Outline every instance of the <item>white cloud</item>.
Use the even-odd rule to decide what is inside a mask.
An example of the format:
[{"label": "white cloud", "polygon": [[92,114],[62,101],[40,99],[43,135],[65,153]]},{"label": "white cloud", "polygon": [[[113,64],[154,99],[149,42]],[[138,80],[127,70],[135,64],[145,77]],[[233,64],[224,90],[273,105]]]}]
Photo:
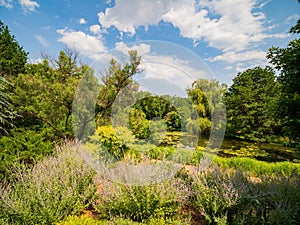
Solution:
[{"label": "white cloud", "polygon": [[37,2],[30,0],[19,0],[19,4],[20,4],[24,12],[35,11],[36,9],[37,7],[38,9],[39,5]]},{"label": "white cloud", "polygon": [[80,18],[79,20],[79,24],[86,24],[87,22],[84,18]]},{"label": "white cloud", "polygon": [[286,18],[284,22],[286,23],[290,23],[292,21],[297,21],[298,20],[300,16],[297,14],[293,14],[295,15],[292,15],[287,18]]},{"label": "white cloud", "polygon": [[49,47],[49,43],[48,42],[43,36],[37,34],[33,36],[45,47]]},{"label": "white cloud", "polygon": [[81,55],[87,56],[91,58],[98,58],[100,54],[101,54],[106,51],[106,49],[101,40],[94,36],[88,35],[81,31],[76,31],[64,29],[57,30],[57,32],[63,36],[57,40],[67,45],[67,47],[77,50]]},{"label": "white cloud", "polygon": [[251,43],[258,42],[265,38],[264,31],[264,21],[265,17],[263,13],[253,12],[256,6],[254,0],[237,0],[231,1],[211,0],[203,0],[195,2],[190,0],[169,0],[161,1],[155,0],[151,1],[145,0],[134,0],[130,1],[120,0],[116,0],[114,7],[106,9],[105,13],[98,14],[100,24],[105,28],[113,26],[117,28],[120,32],[126,32],[131,35],[136,34],[136,28],[142,26],[146,28],[150,25],[156,25],[161,21],[169,22],[179,29],[181,36],[192,39],[196,44],[198,40],[207,42],[209,46],[216,48],[223,51],[238,50],[242,50],[248,47]]},{"label": "white cloud", "polygon": [[184,90],[193,83],[196,79],[203,78],[211,78],[206,72],[193,68],[188,61],[183,60],[172,56],[162,55],[145,55],[143,58],[142,65],[140,65],[144,68],[145,78],[150,78],[163,79],[168,80],[180,87]]},{"label": "white cloud", "polygon": [[128,55],[128,51],[133,50],[137,50],[138,54],[138,55],[143,56],[149,53],[151,46],[143,43],[136,45],[135,43],[133,46],[129,47],[124,43],[122,42],[117,42],[115,45],[117,50],[123,53],[123,54]]},{"label": "white cloud", "polygon": [[259,8],[263,8],[263,7],[271,2],[271,0],[267,0],[261,3],[260,4],[258,7]]},{"label": "white cloud", "polygon": [[158,23],[161,19],[161,17],[164,12],[164,4],[169,1],[150,0],[152,1],[146,0],[134,0],[128,1],[120,0],[116,0],[114,8],[107,8],[104,13],[99,13],[98,16],[100,24],[105,28],[108,28],[112,26],[116,27],[119,31],[126,32],[132,35],[135,34],[135,28],[139,26],[147,26],[152,24],[154,25]]},{"label": "white cloud", "polygon": [[91,25],[89,29],[93,34],[98,35],[100,34],[101,28],[100,26],[96,24],[97,25]]},{"label": "white cloud", "polygon": [[250,51],[246,51],[237,53],[233,51],[225,52],[224,54],[220,55],[217,56],[211,59],[208,60],[212,62],[221,61],[225,61],[229,63],[241,62],[246,61],[254,60],[255,61],[265,61],[266,59],[266,52],[262,51],[254,50],[248,50]]},{"label": "white cloud", "polygon": [[12,1],[13,0],[0,0],[0,6],[3,6],[7,8],[13,8]]},{"label": "white cloud", "polygon": [[37,64],[42,63],[44,59],[40,58],[35,58],[37,59],[29,59],[29,62],[32,64]]}]

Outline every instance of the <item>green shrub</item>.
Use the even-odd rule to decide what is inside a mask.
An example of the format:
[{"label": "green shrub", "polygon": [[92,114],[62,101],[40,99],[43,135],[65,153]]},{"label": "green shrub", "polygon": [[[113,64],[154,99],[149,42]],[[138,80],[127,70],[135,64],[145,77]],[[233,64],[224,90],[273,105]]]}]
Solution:
[{"label": "green shrub", "polygon": [[144,186],[138,186],[112,183],[107,181],[103,181],[99,195],[101,197],[95,207],[104,219],[111,219],[117,217],[128,219],[139,222],[146,222],[153,218],[172,219],[177,217],[180,206],[180,203],[183,197],[184,188],[180,189],[178,184],[173,181]]},{"label": "green shrub", "polygon": [[120,139],[119,139],[117,134],[112,126],[101,126],[97,128],[97,133],[99,136],[100,143],[101,143],[103,148],[105,149],[113,156],[117,159],[120,159],[124,157],[124,153],[128,150],[129,150],[128,146]]},{"label": "green shrub", "polygon": [[0,185],[0,216],[8,220],[10,224],[50,224],[63,219],[68,215],[77,213],[84,208],[89,206],[95,197],[96,186],[93,180],[95,174],[71,145],[67,145],[57,150],[57,156],[49,157],[38,163],[32,168],[25,168],[19,167],[15,169],[14,177],[9,181]]},{"label": "green shrub", "polygon": [[156,146],[158,147],[155,147],[149,150],[149,155],[150,159],[155,159],[162,160],[167,158],[168,157],[176,150],[175,147],[172,146],[170,147]]},{"label": "green shrub", "polygon": [[20,162],[30,164],[34,163],[34,161],[42,158],[43,156],[48,155],[53,152],[53,144],[45,140],[45,136],[44,132],[39,132],[31,130],[20,129],[12,132],[10,136],[2,136],[0,139],[0,181],[2,177],[3,178],[10,169],[14,163]]},{"label": "green shrub", "polygon": [[130,127],[134,134],[136,138],[143,139],[144,139],[148,138],[150,134],[149,125],[150,124],[149,120],[146,119],[146,114],[141,110],[137,110],[139,109],[132,108],[130,111],[130,115],[129,119]]},{"label": "green shrub", "polygon": [[192,157],[193,153],[192,149],[178,148],[168,157],[168,159],[173,161],[177,163],[184,164],[191,164],[192,162]]},{"label": "green shrub", "polygon": [[300,218],[300,195],[299,191],[300,187],[300,178],[299,174],[285,175],[281,174],[271,175],[266,175],[259,177],[253,177],[240,171],[230,172],[214,167],[215,168],[195,177],[192,183],[192,189],[190,197],[192,202],[205,217],[208,224],[297,224]]},{"label": "green shrub", "polygon": [[80,216],[82,217],[74,216],[68,216],[66,220],[53,224],[56,225],[107,225],[107,222],[103,221],[99,221],[88,217],[86,216]]}]

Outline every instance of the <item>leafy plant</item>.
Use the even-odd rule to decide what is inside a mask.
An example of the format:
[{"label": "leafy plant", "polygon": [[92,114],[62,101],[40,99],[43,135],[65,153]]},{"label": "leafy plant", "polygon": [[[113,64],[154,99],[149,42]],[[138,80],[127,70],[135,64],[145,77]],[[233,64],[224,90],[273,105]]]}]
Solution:
[{"label": "leafy plant", "polygon": [[7,220],[11,224],[50,224],[61,220],[71,214],[76,214],[81,210],[89,206],[94,199],[96,188],[94,181],[94,173],[76,151],[72,144],[67,144],[56,151],[57,155],[46,158],[42,161],[38,162],[33,168],[20,167],[16,167],[14,175],[9,181],[1,183],[0,190],[0,213],[1,217]]},{"label": "leafy plant", "polygon": [[124,157],[125,152],[129,150],[129,148],[124,141],[123,139],[123,141],[119,139],[113,127],[111,126],[101,126],[97,128],[97,133],[99,136],[100,143],[101,143],[104,149],[105,149],[113,156],[117,159],[120,159]]},{"label": "leafy plant", "polygon": [[183,190],[180,190],[178,185],[174,181],[144,186],[138,186],[112,183],[107,181],[103,181],[99,195],[101,196],[98,202],[95,206],[103,218],[107,219],[111,219],[115,217],[120,217],[140,222],[146,222],[153,218],[174,219],[178,214],[181,198],[183,198]]}]

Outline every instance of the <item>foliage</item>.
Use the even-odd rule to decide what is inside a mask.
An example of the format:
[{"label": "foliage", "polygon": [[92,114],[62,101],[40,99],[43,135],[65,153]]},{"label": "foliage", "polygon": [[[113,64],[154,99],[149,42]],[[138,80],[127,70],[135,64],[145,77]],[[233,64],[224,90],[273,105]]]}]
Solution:
[{"label": "foliage", "polygon": [[[300,127],[300,68],[299,64],[300,60],[300,38],[291,41],[286,48],[282,48],[274,47],[270,48],[267,57],[271,63],[275,66],[276,69],[280,71],[280,74],[278,78],[278,82],[280,85],[279,94],[279,98],[276,103],[275,112],[276,119],[279,119],[282,123],[283,128],[283,132],[289,137],[294,140],[299,141]],[[299,33],[300,30],[299,27],[300,22],[298,21],[297,25],[290,30],[295,33]]]},{"label": "foliage", "polygon": [[146,114],[142,111],[134,108],[130,110],[130,120],[129,118],[130,127],[132,131],[136,138],[141,139],[145,139],[149,137],[150,133],[149,126],[149,122],[146,118]]},{"label": "foliage", "polygon": [[16,76],[20,73],[24,72],[24,67],[27,60],[27,57],[28,53],[24,51],[23,47],[19,45],[19,44],[15,39],[15,37],[11,35],[9,30],[7,26],[5,26],[0,20],[0,77],[5,77],[7,78],[12,76]]},{"label": "foliage", "polygon": [[99,135],[99,139],[102,146],[113,156],[117,159],[119,159],[123,158],[125,153],[129,150],[129,148],[124,141],[120,140],[113,127],[111,126],[101,126],[97,128],[97,134]]},{"label": "foliage", "polygon": [[95,206],[103,218],[110,219],[116,217],[121,217],[135,221],[142,222],[146,222],[153,218],[153,219],[158,218],[171,219],[177,216],[180,205],[180,198],[183,198],[183,188],[181,191],[179,184],[174,181],[168,181],[156,184],[140,186],[112,183],[108,181],[103,181],[99,195],[100,197],[99,201]]},{"label": "foliage", "polygon": [[[66,138],[72,136],[71,119],[73,99],[77,85],[83,74],[88,69],[87,66],[78,67],[77,65],[76,56],[70,55],[61,50],[59,58],[56,62],[57,69],[50,66],[48,61],[44,59],[43,63],[28,65],[25,74],[20,74],[15,80],[15,90],[13,98],[14,103],[18,109],[18,112],[22,117],[21,125],[31,126],[36,125],[50,127],[55,133],[58,138]],[[31,124],[27,121],[32,121]]]},{"label": "foliage", "polygon": [[10,101],[10,97],[8,93],[8,86],[12,86],[11,85],[4,77],[0,77],[0,134],[3,133],[8,133],[8,128],[12,128],[13,126],[13,119],[16,118],[16,112],[13,106]]},{"label": "foliage", "polygon": [[31,164],[45,156],[51,154],[54,147],[51,142],[45,140],[45,130],[41,131],[36,131],[30,130],[20,129],[11,132],[10,136],[2,136],[0,139],[0,159],[1,157],[0,166],[0,177],[8,173],[13,165],[13,164],[18,163],[22,163]]},{"label": "foliage", "polygon": [[181,129],[181,118],[179,113],[175,111],[171,111],[167,113],[165,117],[166,124],[168,129],[168,131],[180,131]]},{"label": "foliage", "polygon": [[102,125],[110,122],[110,119],[112,107],[118,95],[124,88],[132,83],[132,78],[136,73],[140,72],[138,67],[140,63],[141,57],[137,55],[137,51],[133,50],[128,52],[130,57],[130,62],[126,63],[123,66],[114,59],[111,60],[108,70],[106,74],[102,76],[102,80],[103,84],[100,89],[99,95],[97,99],[96,104],[95,116],[98,122],[98,125]]},{"label": "foliage", "polygon": [[199,134],[203,137],[207,137],[210,133],[211,128],[218,129],[223,127],[226,116],[224,104],[223,99],[224,94],[228,87],[224,84],[219,84],[218,80],[197,79],[192,85],[192,87],[187,89],[188,95],[192,102],[197,114],[193,113],[188,121],[187,119],[186,130],[189,134],[198,136]]},{"label": "foliage", "polygon": [[277,90],[277,86],[275,82],[275,75],[272,69],[256,67],[257,68],[249,69],[239,74],[233,79],[233,83],[226,94],[227,114],[228,121],[227,130],[227,135],[249,140],[264,141],[265,136],[273,134],[276,124],[270,113],[271,104],[273,103],[276,97]]},{"label": "foliage", "polygon": [[1,183],[0,190],[0,213],[1,217],[7,219],[10,224],[51,224],[58,221],[63,220],[66,216],[78,213],[81,210],[89,206],[95,197],[96,186],[93,181],[94,173],[75,150],[72,143],[64,146],[60,149],[58,149],[57,156],[48,157],[38,163],[32,168],[28,168],[16,167],[14,175],[8,182]]},{"label": "foliage", "polygon": [[80,216],[82,217],[74,216],[68,216],[66,220],[53,224],[56,225],[105,225],[108,223],[104,221],[99,221],[88,217],[86,216]]},{"label": "foliage", "polygon": [[283,175],[279,176],[264,176],[260,178],[254,179],[245,174],[240,171],[233,173],[226,172],[215,167],[213,170],[206,171],[205,173],[197,176],[192,183],[193,189],[191,197],[191,201],[198,206],[200,211],[204,214],[208,224],[294,224],[299,218],[299,200],[300,196],[297,190],[299,187],[299,175],[287,176]]},{"label": "foliage", "polygon": [[172,106],[170,101],[166,100],[164,97],[158,96],[149,96],[144,98],[143,98],[136,103],[133,107],[134,108],[142,111],[145,113],[147,121],[148,120],[152,120],[152,119],[157,117],[163,119],[169,112],[174,111],[174,106]]}]

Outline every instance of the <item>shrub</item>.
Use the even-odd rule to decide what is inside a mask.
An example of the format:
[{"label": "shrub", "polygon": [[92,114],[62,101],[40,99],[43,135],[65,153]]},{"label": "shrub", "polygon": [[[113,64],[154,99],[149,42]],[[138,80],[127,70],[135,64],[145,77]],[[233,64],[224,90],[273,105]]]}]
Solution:
[{"label": "shrub", "polygon": [[170,156],[176,149],[174,148],[176,147],[166,147],[159,146],[155,147],[149,150],[149,155],[150,159],[154,159],[163,160]]},{"label": "shrub", "polygon": [[99,221],[88,217],[86,216],[80,216],[82,217],[74,216],[70,216],[65,220],[54,224],[57,225],[105,225],[108,223],[104,221]]},{"label": "shrub", "polygon": [[111,126],[101,126],[97,128],[97,134],[99,135],[99,139],[103,147],[104,148],[113,156],[117,159],[120,159],[124,157],[124,153],[129,149],[125,142],[121,140],[120,140],[117,135],[113,127]]},{"label": "shrub", "polygon": [[14,163],[20,162],[30,164],[34,163],[34,161],[42,158],[43,156],[48,155],[53,152],[53,143],[45,141],[45,134],[41,132],[41,133],[36,131],[30,130],[19,129],[12,132],[10,136],[2,136],[0,139],[0,159],[1,157],[0,164],[0,179],[6,176],[7,173],[10,169]]},{"label": "shrub", "polygon": [[184,164],[191,164],[192,160],[192,157],[193,153],[192,149],[178,148],[167,158],[177,163]]},{"label": "shrub", "polygon": [[191,202],[202,212],[206,219],[208,224],[296,224],[300,218],[300,183],[299,174],[289,175],[266,175],[259,178],[250,176],[239,171],[231,172],[225,171],[215,167],[214,170],[210,170],[203,174],[197,176],[192,183]]},{"label": "shrub", "polygon": [[159,183],[151,185],[139,186],[123,184],[119,184],[103,181],[99,194],[101,197],[95,207],[100,213],[102,218],[109,219],[120,217],[139,222],[148,222],[151,218],[174,219],[178,214],[181,200],[184,196],[183,193],[185,189],[173,180],[173,181]]},{"label": "shrub", "polygon": [[39,162],[32,168],[19,167],[15,169],[14,177],[9,181],[0,185],[0,213],[1,217],[7,219],[10,224],[49,224],[63,219],[68,215],[77,213],[84,208],[89,206],[95,197],[96,186],[93,181],[94,173],[86,164],[71,145],[67,145],[57,150],[57,156],[48,157]]}]

